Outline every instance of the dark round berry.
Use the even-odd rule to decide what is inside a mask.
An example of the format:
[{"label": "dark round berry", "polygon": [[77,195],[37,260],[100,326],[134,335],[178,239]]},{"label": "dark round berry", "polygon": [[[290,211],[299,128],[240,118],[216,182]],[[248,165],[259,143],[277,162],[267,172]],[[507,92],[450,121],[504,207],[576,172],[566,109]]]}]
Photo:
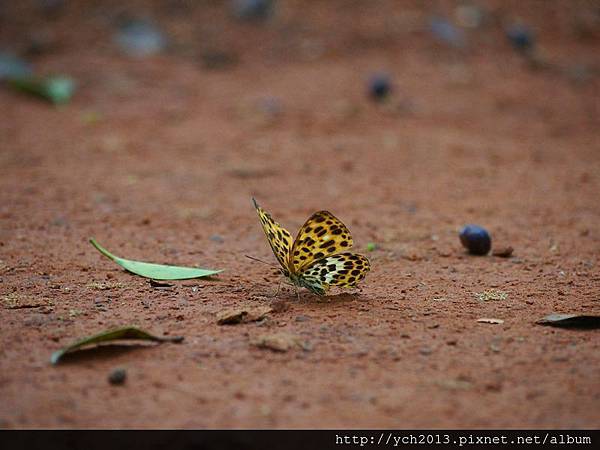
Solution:
[{"label": "dark round berry", "polygon": [[126,370],[121,368],[118,368],[113,370],[110,374],[108,378],[109,383],[115,385],[120,385],[124,383],[126,379]]},{"label": "dark round berry", "polygon": [[369,79],[368,89],[370,97],[376,100],[381,100],[387,97],[391,91],[391,84],[390,80],[388,76],[384,74],[376,74]]},{"label": "dark round berry", "polygon": [[510,42],[515,49],[521,51],[526,51],[532,48],[534,44],[535,39],[532,30],[527,27],[523,25],[513,25],[505,32]]},{"label": "dark round berry", "polygon": [[483,228],[477,225],[467,225],[460,231],[459,237],[462,244],[471,254],[478,255],[485,255],[491,250],[491,238],[488,232]]}]

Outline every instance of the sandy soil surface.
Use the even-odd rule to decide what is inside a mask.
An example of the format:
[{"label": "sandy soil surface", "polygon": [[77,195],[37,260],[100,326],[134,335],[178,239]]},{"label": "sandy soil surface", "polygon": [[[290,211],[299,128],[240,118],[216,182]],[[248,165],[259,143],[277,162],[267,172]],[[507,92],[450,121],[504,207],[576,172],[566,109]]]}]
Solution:
[{"label": "sandy soil surface", "polygon": [[[2,3],[0,44],[30,58],[41,73],[62,72],[77,78],[79,90],[71,103],[57,108],[2,86],[0,99],[0,426],[8,428],[59,427],[291,428],[304,427],[425,427],[598,428],[600,424],[600,331],[547,328],[533,323],[550,313],[600,313],[600,138],[598,10],[596,2],[481,2],[490,14],[479,28],[465,28],[466,48],[453,48],[430,35],[427,23],[433,12],[455,19],[455,2],[409,2],[281,1],[274,17],[265,23],[243,23],[231,17],[226,1],[191,7],[189,2],[106,2],[71,2],[62,10],[45,13],[32,2]],[[245,253],[275,263],[249,199],[253,196],[294,234],[311,212],[329,209],[352,230],[356,250],[369,256],[373,268],[359,291],[319,298],[304,290],[299,301],[289,288],[274,298],[280,279],[273,269],[245,258]],[[84,336],[131,323],[159,335],[184,335],[184,343],[87,351],[54,367],[49,364],[50,353]],[[92,236],[117,255],[148,261],[226,269],[215,278],[175,282],[171,289],[158,289],[107,260],[87,242]],[[171,38],[165,53],[134,59],[121,53],[111,38],[121,17],[151,17]],[[512,258],[467,256],[458,239],[458,230],[466,223],[478,223],[491,231],[494,247],[513,246]],[[542,63],[535,67],[509,45],[502,28],[520,19],[535,29]],[[273,307],[266,321],[220,326],[216,315],[228,307]],[[367,78],[378,70],[390,74],[394,95],[381,104],[367,98]],[[252,341],[276,333],[295,336],[307,345],[280,353],[256,347]],[[118,366],[128,370],[125,385],[113,386],[106,378]],[[506,294],[504,299],[484,301],[476,295],[492,290]],[[479,318],[503,319],[503,324],[478,323]]]}]

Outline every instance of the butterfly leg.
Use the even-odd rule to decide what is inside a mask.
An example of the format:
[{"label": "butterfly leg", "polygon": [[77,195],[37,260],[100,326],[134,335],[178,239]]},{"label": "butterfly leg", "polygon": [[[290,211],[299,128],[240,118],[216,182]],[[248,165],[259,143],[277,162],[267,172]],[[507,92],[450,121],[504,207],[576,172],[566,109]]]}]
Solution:
[{"label": "butterfly leg", "polygon": [[273,298],[277,298],[279,296],[281,289],[281,287],[282,283],[280,282],[279,281],[278,286],[276,291],[272,296]]}]

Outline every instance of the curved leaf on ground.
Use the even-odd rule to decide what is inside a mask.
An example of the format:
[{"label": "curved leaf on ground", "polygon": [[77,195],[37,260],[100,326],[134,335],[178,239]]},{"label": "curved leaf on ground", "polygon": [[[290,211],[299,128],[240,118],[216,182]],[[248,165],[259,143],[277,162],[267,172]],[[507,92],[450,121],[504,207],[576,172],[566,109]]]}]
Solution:
[{"label": "curved leaf on ground", "polygon": [[98,251],[124,268],[128,271],[146,278],[158,280],[180,280],[204,277],[214,275],[222,272],[222,270],[204,269],[200,268],[166,265],[130,260],[116,256],[98,244],[92,237],[90,242]]},{"label": "curved leaf on ground", "polygon": [[64,355],[75,352],[84,348],[95,345],[111,341],[134,340],[140,340],[158,342],[173,342],[177,343],[182,342],[184,338],[180,336],[166,337],[155,336],[145,331],[135,327],[127,326],[102,332],[82,339],[62,349],[55,352],[51,355],[51,362],[54,366],[61,360]]}]

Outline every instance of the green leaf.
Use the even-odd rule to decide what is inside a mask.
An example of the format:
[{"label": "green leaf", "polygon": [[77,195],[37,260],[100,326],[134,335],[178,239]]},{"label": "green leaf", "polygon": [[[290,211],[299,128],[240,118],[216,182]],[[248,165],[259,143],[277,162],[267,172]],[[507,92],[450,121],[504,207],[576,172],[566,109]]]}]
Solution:
[{"label": "green leaf", "polygon": [[38,96],[47,100],[55,104],[63,104],[69,102],[75,91],[75,83],[72,78],[64,76],[50,76],[42,78],[26,75],[21,77],[16,77],[9,79],[10,85],[17,90]]},{"label": "green leaf", "polygon": [[103,332],[80,340],[60,350],[53,353],[50,360],[53,365],[57,364],[65,354],[71,353],[79,350],[85,347],[102,343],[109,341],[122,340],[141,340],[159,342],[173,342],[177,343],[182,342],[184,338],[180,336],[168,337],[161,337],[155,336],[143,330],[133,327],[124,327]]},{"label": "green leaf", "polygon": [[179,280],[197,278],[209,276],[222,272],[222,270],[203,269],[199,268],[175,266],[156,264],[124,259],[114,255],[102,247],[91,237],[90,243],[99,251],[104,255],[118,264],[130,272],[148,278],[159,280]]}]

